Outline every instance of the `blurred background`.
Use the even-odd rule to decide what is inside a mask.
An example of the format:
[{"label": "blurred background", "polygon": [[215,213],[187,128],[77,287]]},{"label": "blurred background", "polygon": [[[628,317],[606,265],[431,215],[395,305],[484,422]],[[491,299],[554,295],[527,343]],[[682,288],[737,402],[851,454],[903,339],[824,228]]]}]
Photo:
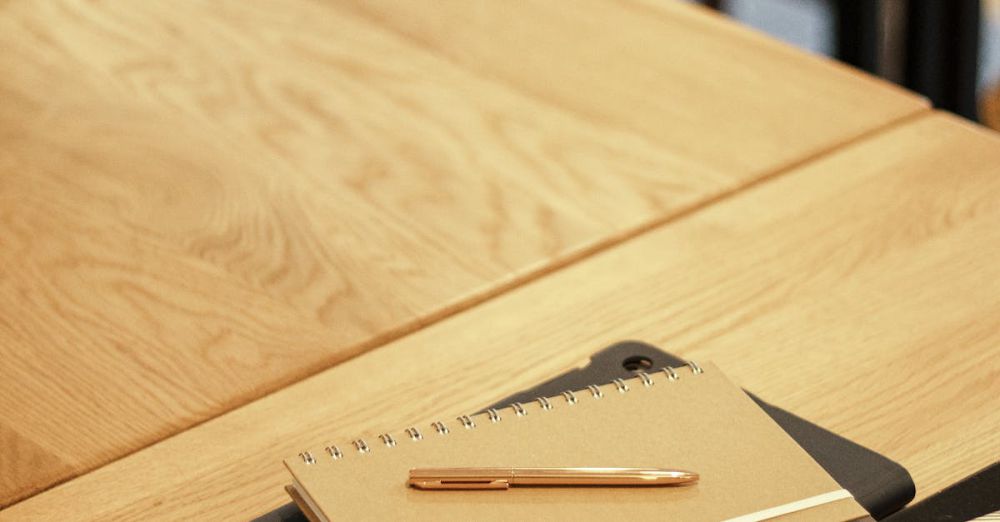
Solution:
[{"label": "blurred background", "polygon": [[1000,130],[1000,0],[706,0],[699,2],[782,40],[814,53],[827,55],[923,94],[938,108],[950,111]]}]

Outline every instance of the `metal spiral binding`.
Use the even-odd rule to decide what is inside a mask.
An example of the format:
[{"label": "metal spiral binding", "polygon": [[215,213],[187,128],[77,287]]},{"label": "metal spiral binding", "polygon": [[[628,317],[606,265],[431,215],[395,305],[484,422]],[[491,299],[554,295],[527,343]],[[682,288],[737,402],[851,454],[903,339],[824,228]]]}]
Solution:
[{"label": "metal spiral binding", "polygon": [[336,460],[342,458],[343,454],[341,450],[336,445],[332,445],[325,448],[326,452],[330,455],[332,459]]},{"label": "metal spiral binding", "polygon": [[[372,451],[364,439],[357,439],[351,442],[360,455],[368,454]],[[344,454],[337,445],[329,445],[324,448],[333,461],[344,458]],[[664,373],[668,381],[676,381],[682,377],[674,367],[663,367],[658,370]],[[637,372],[636,377],[640,380],[644,387],[652,387],[655,383],[653,376],[645,372]],[[466,430],[476,428],[476,423],[470,415],[463,415],[456,418]],[[611,381],[617,391],[624,394],[631,389],[625,379],[617,378]],[[423,439],[421,432],[415,427],[410,427],[403,430],[407,437],[414,441],[419,441]],[[389,433],[377,435],[384,445],[389,448],[397,446],[397,440]],[[575,392],[567,390],[560,393],[568,405],[578,404],[579,400]],[[521,402],[513,402],[510,407],[518,417],[526,416],[529,412]],[[499,411],[494,408],[489,408],[485,412],[492,424],[500,422],[502,418]],[[440,421],[435,421],[430,424],[439,435],[446,435],[450,432],[448,427]],[[604,393],[600,387],[592,384],[586,387],[594,399],[600,399],[604,397]],[[538,397],[536,400],[542,410],[551,410],[554,406],[548,397]],[[305,464],[310,465],[318,463],[311,452],[306,451],[298,454]],[[690,361],[685,365],[690,369],[692,375],[701,374],[705,372],[696,362]]]}]

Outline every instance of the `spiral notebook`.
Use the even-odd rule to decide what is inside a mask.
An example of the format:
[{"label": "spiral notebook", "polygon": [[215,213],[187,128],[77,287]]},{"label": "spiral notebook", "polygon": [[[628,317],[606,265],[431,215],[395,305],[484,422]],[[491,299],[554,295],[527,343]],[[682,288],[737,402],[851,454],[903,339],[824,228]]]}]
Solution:
[{"label": "spiral notebook", "polygon": [[[436,422],[370,438],[313,448],[285,461],[293,477],[292,496],[313,520],[460,520],[506,520],[514,518],[587,521],[670,515],[672,520],[765,520],[779,516],[784,520],[853,520],[866,516],[865,510],[742,392],[713,365],[639,374],[634,378],[591,387],[446,422]],[[505,491],[419,491],[405,486],[409,469],[417,467],[467,467],[563,467],[674,467],[696,471],[702,476],[697,486],[674,488],[518,488]]]}]

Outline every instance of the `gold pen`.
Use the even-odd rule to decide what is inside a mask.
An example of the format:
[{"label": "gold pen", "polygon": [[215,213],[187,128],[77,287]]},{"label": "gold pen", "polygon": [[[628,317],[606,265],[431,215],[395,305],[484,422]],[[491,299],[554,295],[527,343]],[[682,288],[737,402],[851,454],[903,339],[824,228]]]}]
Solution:
[{"label": "gold pen", "polygon": [[445,489],[507,489],[512,486],[679,486],[694,484],[699,478],[697,473],[682,470],[658,468],[614,468],[588,467],[554,468],[535,467],[527,468],[497,467],[471,467],[467,468],[423,468],[410,470],[408,485],[418,489],[438,490]]}]

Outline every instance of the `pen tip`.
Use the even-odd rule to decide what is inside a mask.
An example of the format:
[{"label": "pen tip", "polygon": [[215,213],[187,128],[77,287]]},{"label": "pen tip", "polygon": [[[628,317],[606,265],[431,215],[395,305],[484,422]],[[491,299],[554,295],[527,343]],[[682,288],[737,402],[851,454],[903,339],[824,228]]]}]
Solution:
[{"label": "pen tip", "polygon": [[692,484],[698,481],[700,477],[698,473],[692,471],[673,469],[661,469],[658,474],[661,479],[665,482],[679,485]]}]

